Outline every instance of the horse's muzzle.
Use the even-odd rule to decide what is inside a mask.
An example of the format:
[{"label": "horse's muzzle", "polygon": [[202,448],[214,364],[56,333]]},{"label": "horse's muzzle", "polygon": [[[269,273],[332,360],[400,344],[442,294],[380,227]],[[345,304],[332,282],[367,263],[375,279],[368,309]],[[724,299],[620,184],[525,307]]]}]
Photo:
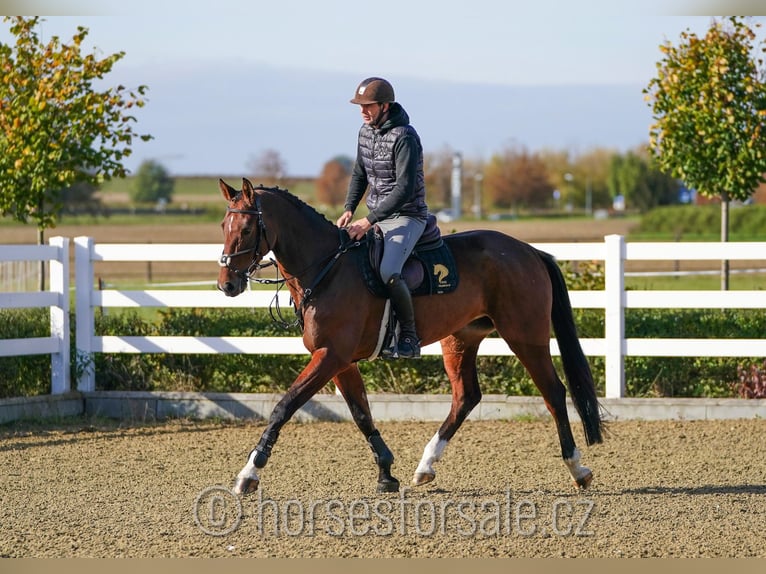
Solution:
[{"label": "horse's muzzle", "polygon": [[219,290],[223,292],[226,296],[230,297],[234,297],[240,294],[244,291],[244,283],[240,278],[236,278],[232,280],[219,281],[217,286]]}]

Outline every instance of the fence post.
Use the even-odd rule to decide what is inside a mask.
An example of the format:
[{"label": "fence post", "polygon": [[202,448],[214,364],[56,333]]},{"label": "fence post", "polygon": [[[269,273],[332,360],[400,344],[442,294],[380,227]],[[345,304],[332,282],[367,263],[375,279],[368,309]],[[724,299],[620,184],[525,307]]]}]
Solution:
[{"label": "fence post", "polygon": [[49,239],[49,244],[58,248],[58,258],[49,260],[49,290],[58,294],[58,305],[50,307],[50,326],[51,336],[59,340],[58,352],[51,354],[51,394],[63,394],[70,390],[70,335],[69,312],[70,308],[69,293],[69,239],[62,237],[53,237]]},{"label": "fence post", "polygon": [[604,237],[606,245],[605,264],[605,344],[606,348],[605,361],[605,397],[610,398],[622,398],[625,394],[624,365],[625,343],[624,314],[625,304],[624,265],[626,249],[624,237],[619,235],[609,235]]},{"label": "fence post", "polygon": [[91,304],[92,298],[94,270],[93,271],[92,254],[94,241],[91,237],[75,237],[75,281],[76,301],[75,305],[76,319],[76,356],[82,370],[77,383],[78,391],[86,392],[95,390],[95,374],[92,359],[93,355],[91,343],[94,333],[94,312]]}]

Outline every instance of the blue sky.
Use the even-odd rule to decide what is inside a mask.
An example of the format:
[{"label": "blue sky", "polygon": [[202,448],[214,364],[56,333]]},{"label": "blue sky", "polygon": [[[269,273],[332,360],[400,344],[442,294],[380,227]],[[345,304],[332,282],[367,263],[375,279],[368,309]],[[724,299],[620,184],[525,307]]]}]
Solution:
[{"label": "blue sky", "polygon": [[[153,134],[154,140],[136,146],[125,167],[133,171],[144,159],[159,159],[175,174],[242,173],[252,158],[270,148],[282,153],[292,175],[316,175],[330,157],[353,154],[359,115],[347,102],[358,80],[371,75],[386,76],[404,93],[404,102],[431,153],[444,145],[485,158],[511,141],[534,148],[551,147],[582,151],[594,145],[625,149],[645,141],[650,116],[640,92],[654,75],[664,41],[677,44],[684,29],[703,35],[711,23],[711,14],[756,11],[752,2],[694,0],[645,0],[639,4],[601,0],[527,2],[492,0],[388,0],[379,4],[352,0],[219,0],[211,3],[198,0],[81,0],[73,2],[46,0],[0,1],[3,12],[48,14],[39,32],[46,42],[53,34],[68,42],[79,24],[89,29],[84,48],[104,55],[122,51],[126,53],[107,79],[111,84],[149,84],[149,103],[140,116],[140,132]],[[572,94],[556,87],[630,86],[629,95],[606,106],[572,107]],[[517,91],[544,85],[567,101],[552,112]],[[322,81],[323,99],[318,103],[298,91]],[[456,118],[449,102],[464,93],[461,107],[468,115]],[[471,126],[470,110],[481,117],[482,126]],[[0,41],[8,41],[7,23],[0,26]],[[271,74],[269,70],[295,74]]]},{"label": "blue sky", "polygon": [[[659,56],[658,46],[667,39],[677,41],[680,32],[688,28],[700,34],[709,26],[710,16],[679,15],[699,12],[706,2],[646,0],[632,4],[599,0],[582,0],[578,2],[473,0],[428,2],[408,0],[387,0],[383,3],[368,3],[357,0],[323,0],[319,2],[287,0],[151,1],[83,0],[69,4],[80,13],[103,14],[99,16],[49,16],[42,35],[55,34],[68,39],[77,24],[90,28],[89,43],[108,53],[126,51],[122,66],[139,67],[176,63],[189,66],[199,62],[255,62],[277,67],[387,75],[462,82],[516,85],[599,84],[645,83],[652,76]],[[26,11],[36,3],[47,4],[34,0],[25,0]]]}]

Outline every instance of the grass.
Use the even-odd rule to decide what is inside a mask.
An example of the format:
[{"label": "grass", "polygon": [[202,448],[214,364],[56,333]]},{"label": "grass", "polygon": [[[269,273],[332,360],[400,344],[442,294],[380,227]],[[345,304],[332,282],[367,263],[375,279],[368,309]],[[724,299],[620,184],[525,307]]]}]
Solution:
[{"label": "grass", "polygon": [[[172,205],[179,205],[186,203],[195,205],[221,202],[222,198],[218,183],[219,177],[210,176],[179,176],[174,178],[175,182]],[[129,204],[131,178],[115,179],[102,183],[100,195],[105,204]],[[291,192],[305,200],[315,196],[315,186],[312,180],[299,180],[286,180],[278,183],[278,187],[287,187]],[[243,175],[223,175],[219,178],[236,188],[240,188]],[[277,183],[249,178],[256,186],[260,183],[269,186],[277,185]]]},{"label": "grass", "polygon": [[[636,277],[626,277],[625,284],[627,289],[636,290],[683,290],[687,291],[704,290],[719,290],[721,281],[718,272],[708,275],[666,276]],[[766,272],[759,273],[734,273],[730,275],[729,284],[729,290],[766,290]]]}]

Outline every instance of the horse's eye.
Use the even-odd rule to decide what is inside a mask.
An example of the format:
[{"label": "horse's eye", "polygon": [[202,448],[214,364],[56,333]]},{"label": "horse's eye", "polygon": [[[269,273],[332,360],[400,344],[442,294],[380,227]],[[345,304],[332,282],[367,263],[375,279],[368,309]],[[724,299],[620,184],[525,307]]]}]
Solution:
[{"label": "horse's eye", "polygon": [[241,232],[244,236],[251,234],[252,230],[252,228],[250,227],[244,227]]}]

